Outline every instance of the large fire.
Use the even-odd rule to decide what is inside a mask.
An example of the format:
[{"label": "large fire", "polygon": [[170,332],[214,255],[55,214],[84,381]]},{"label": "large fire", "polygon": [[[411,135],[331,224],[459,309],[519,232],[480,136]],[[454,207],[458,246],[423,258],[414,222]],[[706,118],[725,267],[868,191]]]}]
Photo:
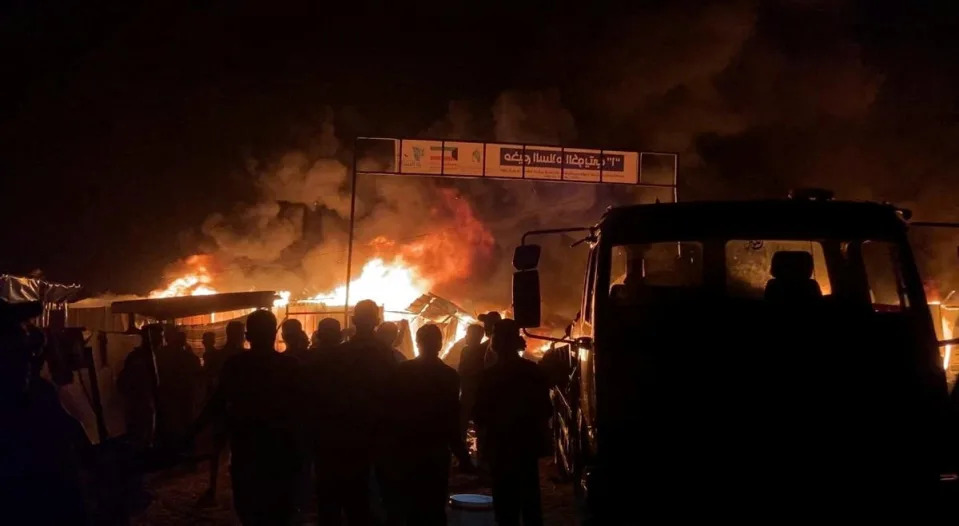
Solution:
[{"label": "large fire", "polygon": [[[379,236],[366,243],[368,258],[350,281],[349,302],[351,307],[361,300],[371,299],[384,308],[386,320],[408,319],[406,312],[412,303],[437,286],[472,277],[475,260],[489,257],[493,244],[492,235],[474,215],[470,205],[453,189],[437,189],[438,198],[436,206],[424,215],[424,223],[431,225],[431,231],[407,240],[398,241]],[[211,255],[193,255],[175,267],[171,273],[175,276],[165,288],[151,291],[150,298],[211,294],[236,288],[217,284],[216,259]],[[317,294],[291,298],[290,291],[281,291],[273,306],[282,307],[293,301],[304,303],[321,303],[328,307],[341,307],[347,302],[345,283],[330,290]],[[464,337],[467,324],[476,322],[472,317],[464,316],[456,326],[456,340]],[[447,348],[455,342],[449,341]]]},{"label": "large fire", "polygon": [[181,263],[184,268],[182,274],[171,281],[166,288],[153,290],[149,294],[149,298],[163,298],[181,296],[217,294],[217,291],[210,284],[214,281],[211,270],[212,256],[199,254],[187,258]]},{"label": "large fire", "polygon": [[[381,258],[375,258],[365,263],[359,276],[351,281],[349,302],[351,306],[364,299],[372,299],[389,311],[402,311],[408,308],[411,303],[428,291],[433,284],[433,280],[422,277],[417,269],[408,265],[402,258],[397,257],[388,263]],[[346,288],[345,283],[330,291],[311,297],[307,301],[322,303],[331,306],[343,306],[346,301]]]}]

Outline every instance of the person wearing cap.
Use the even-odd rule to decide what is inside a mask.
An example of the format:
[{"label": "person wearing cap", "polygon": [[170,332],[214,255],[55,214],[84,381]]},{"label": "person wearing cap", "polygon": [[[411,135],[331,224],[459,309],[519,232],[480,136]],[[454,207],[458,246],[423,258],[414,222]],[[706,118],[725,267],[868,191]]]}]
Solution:
[{"label": "person wearing cap", "polygon": [[485,450],[490,466],[494,509],[497,523],[501,526],[519,525],[521,517],[523,526],[538,526],[543,524],[540,496],[538,459],[546,453],[543,441],[544,431],[552,411],[547,380],[536,364],[519,356],[525,347],[518,324],[513,319],[504,319],[496,322],[493,330],[491,347],[498,357],[496,363],[484,371],[481,378],[474,410],[474,419],[483,432],[486,441]]}]

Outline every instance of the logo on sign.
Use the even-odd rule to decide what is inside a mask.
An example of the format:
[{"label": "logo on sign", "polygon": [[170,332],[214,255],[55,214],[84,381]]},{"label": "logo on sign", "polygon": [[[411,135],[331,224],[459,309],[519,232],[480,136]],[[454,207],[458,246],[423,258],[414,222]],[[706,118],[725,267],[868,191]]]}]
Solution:
[{"label": "logo on sign", "polygon": [[430,146],[430,161],[437,161],[443,160],[450,161],[454,161],[458,160],[459,148],[454,146],[441,147],[439,146]]}]

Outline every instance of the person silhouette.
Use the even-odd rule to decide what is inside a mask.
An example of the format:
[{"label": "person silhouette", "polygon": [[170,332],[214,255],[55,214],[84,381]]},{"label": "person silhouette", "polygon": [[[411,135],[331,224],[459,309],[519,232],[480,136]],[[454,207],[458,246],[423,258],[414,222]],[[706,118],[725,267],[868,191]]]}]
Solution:
[{"label": "person silhouette", "polygon": [[343,338],[341,326],[339,320],[332,318],[324,318],[319,322],[316,330],[311,338],[310,347],[312,351],[326,351],[334,348],[342,343]]},{"label": "person silhouette", "polygon": [[227,323],[225,330],[226,334],[226,340],[223,346],[219,349],[207,349],[203,356],[203,362],[204,372],[207,378],[207,382],[211,392],[218,382],[219,376],[226,361],[244,350],[244,343],[245,331],[244,324],[239,321],[231,321]]},{"label": "person silhouette", "polygon": [[215,352],[215,346],[216,334],[211,331],[207,331],[202,334],[202,344],[203,350],[202,355],[202,363],[201,365],[205,364],[206,359],[205,357],[209,354]]},{"label": "person silhouette", "polygon": [[461,402],[460,427],[461,435],[465,438],[469,422],[472,417],[472,413],[481,376],[485,366],[485,356],[489,345],[483,342],[485,332],[483,326],[475,324],[468,326],[465,338],[465,345],[458,364],[458,373],[460,377],[461,389]]},{"label": "person silhouette", "polygon": [[[225,363],[234,356],[244,351],[245,328],[243,323],[239,321],[229,321],[225,327],[226,341],[221,349],[208,349],[203,356],[203,367],[208,398],[214,393],[219,383],[220,374]],[[209,472],[209,485],[207,490],[200,498],[198,503],[205,506],[214,504],[218,483],[219,466],[228,442],[228,434],[225,423],[222,419],[212,421],[211,430],[211,444]],[[206,349],[206,339],[203,345]]]},{"label": "person silhouette", "polygon": [[495,323],[491,347],[497,355],[497,362],[482,373],[477,394],[474,416],[477,425],[483,429],[486,441],[485,450],[490,464],[494,510],[497,524],[501,526],[519,525],[521,516],[523,526],[538,526],[543,524],[540,496],[538,460],[545,452],[544,439],[547,424],[552,412],[547,380],[536,364],[519,356],[526,343],[520,336],[518,323],[511,319],[504,319]]},{"label": "person silhouette", "polygon": [[156,425],[157,395],[157,375],[155,355],[162,343],[162,327],[157,324],[148,324],[139,329],[141,344],[130,352],[124,360],[124,365],[117,378],[117,387],[124,400],[126,431],[126,437],[134,450],[139,451],[147,449],[153,445]]},{"label": "person silhouette", "polygon": [[167,343],[156,352],[156,363],[158,380],[157,399],[157,439],[160,444],[166,446],[183,436],[195,417],[196,399],[202,371],[199,358],[195,355],[186,343],[186,334],[172,326],[167,326],[163,332]]},{"label": "person silhouette", "polygon": [[324,354],[308,372],[314,415],[312,419],[318,524],[338,524],[344,514],[349,525],[365,525],[371,522],[371,475],[377,460],[378,438],[389,382],[397,366],[391,349],[375,336],[375,330],[379,322],[379,307],[370,300],[362,300],[354,306],[352,320],[355,333],[349,340]]},{"label": "person silhouette", "polygon": [[493,311],[489,312],[478,316],[478,320],[483,324],[484,332],[486,339],[484,343],[485,347],[484,363],[487,368],[496,361],[497,357],[496,353],[491,349],[492,334],[495,326],[502,318],[499,312]]},{"label": "person silhouette", "polygon": [[311,358],[311,354],[309,350],[309,341],[300,321],[296,319],[286,319],[281,326],[281,336],[286,346],[285,353],[292,357],[296,358],[301,364],[307,363]]},{"label": "person silhouette", "polygon": [[41,314],[43,308],[39,302],[20,303],[16,307],[0,299],[0,417],[4,423],[0,428],[0,503],[8,523],[51,524],[88,524],[88,517],[81,488],[80,461],[82,454],[90,445],[80,423],[68,414],[60,403],[56,387],[41,377],[36,366],[42,362],[43,338],[35,339],[30,336],[24,322]]},{"label": "person silhouette", "polygon": [[398,363],[406,361],[407,359],[395,346],[400,331],[396,323],[390,322],[382,322],[377,328],[375,333],[377,338],[391,349],[394,360]]},{"label": "person silhouette", "polygon": [[415,359],[400,364],[395,375],[390,400],[393,408],[389,412],[398,460],[402,500],[405,504],[404,517],[407,523],[426,526],[446,524],[445,506],[448,495],[448,484],[451,452],[456,456],[463,470],[472,471],[472,465],[459,430],[459,378],[455,370],[443,363],[439,357],[443,342],[442,332],[435,324],[427,324],[417,329],[416,340],[419,353]]},{"label": "person silhouette", "polygon": [[258,310],[247,316],[246,337],[250,344],[250,351],[236,354],[224,363],[216,390],[192,430],[190,437],[214,420],[222,418],[225,422],[232,454],[230,466],[235,510],[242,524],[287,524],[292,520],[295,483],[299,468],[299,402],[302,398],[298,387],[297,360],[276,351],[274,347],[277,325],[276,317],[268,310]]}]

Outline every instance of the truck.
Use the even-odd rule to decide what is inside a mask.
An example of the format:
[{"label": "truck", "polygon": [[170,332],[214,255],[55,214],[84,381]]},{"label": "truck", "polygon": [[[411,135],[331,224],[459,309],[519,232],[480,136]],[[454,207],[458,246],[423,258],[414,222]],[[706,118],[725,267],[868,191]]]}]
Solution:
[{"label": "truck", "polygon": [[[513,312],[528,337],[554,341],[541,362],[551,378],[553,448],[556,467],[572,482],[585,524],[629,524],[705,516],[808,513],[838,508],[876,512],[886,504],[925,501],[942,494],[944,474],[956,471],[949,450],[956,447],[952,409],[939,348],[957,341],[938,341],[917,265],[908,240],[911,212],[884,203],[837,201],[828,192],[806,191],[784,199],[730,202],[675,202],[610,208],[596,225],[526,232],[513,254]],[[541,319],[538,236],[578,233],[589,246],[579,313],[560,338],[537,332]]]}]

